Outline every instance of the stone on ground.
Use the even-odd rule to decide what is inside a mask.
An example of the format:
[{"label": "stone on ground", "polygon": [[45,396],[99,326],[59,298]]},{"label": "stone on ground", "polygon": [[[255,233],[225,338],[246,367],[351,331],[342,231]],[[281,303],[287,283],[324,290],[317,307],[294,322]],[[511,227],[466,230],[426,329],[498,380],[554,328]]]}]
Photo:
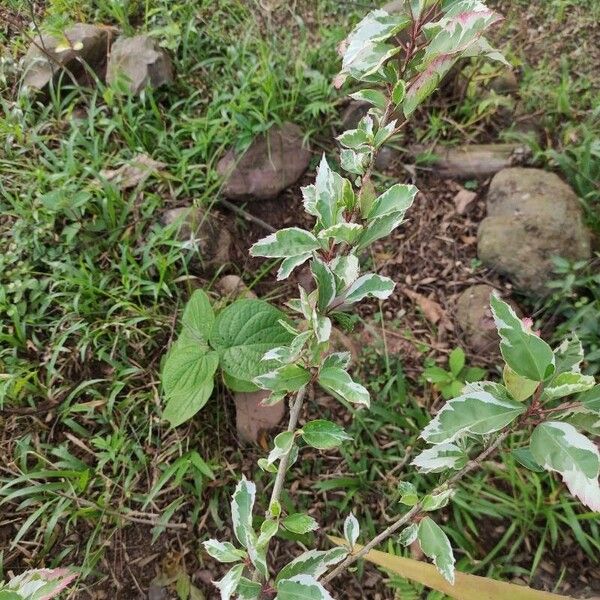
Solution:
[{"label": "stone on ground", "polygon": [[275,198],[285,189],[295,183],[307,169],[310,161],[311,153],[304,143],[302,130],[296,124],[286,123],[281,126],[272,127],[267,133],[256,137],[241,157],[230,149],[217,165],[217,172],[226,179],[222,191],[227,198],[234,200],[266,200]]},{"label": "stone on ground", "polygon": [[529,292],[540,293],[547,292],[546,284],[552,277],[552,256],[559,256],[572,260],[585,260],[591,258],[590,233],[584,224],[582,207],[574,191],[554,173],[538,169],[510,168],[499,172],[492,180],[487,196],[487,216],[480,225],[478,232],[478,256],[483,263],[511,279],[517,287]]},{"label": "stone on ground", "polygon": [[160,47],[157,41],[146,35],[138,35],[130,38],[119,37],[113,44],[109,58],[107,70],[107,81],[112,84],[117,81],[124,81],[130,94],[138,94],[148,86],[155,88],[173,82],[173,70],[170,58],[166,51]]},{"label": "stone on ground", "polygon": [[234,398],[236,409],[236,428],[241,441],[247,442],[258,443],[262,435],[279,425],[285,414],[285,403],[282,401],[270,406],[264,406],[260,403],[269,396],[270,392],[262,390],[252,392],[239,392],[235,393]]},{"label": "stone on ground", "polygon": [[232,237],[228,230],[213,216],[209,214],[199,207],[183,207],[167,210],[161,217],[162,226],[172,226],[176,231],[178,240],[185,243],[192,251],[197,250],[200,256],[199,261],[201,269],[211,266],[216,267],[221,266],[230,262],[230,250],[232,243]]},{"label": "stone on ground", "polygon": [[82,84],[93,80],[90,70],[102,79],[106,64],[106,60],[112,38],[112,32],[111,28],[82,23],[78,23],[66,29],[62,37],[46,34],[35,37],[23,60],[23,66],[24,74],[22,82],[23,88],[40,91],[45,90],[52,80],[56,83],[62,73],[62,82],[70,84],[75,83]]}]

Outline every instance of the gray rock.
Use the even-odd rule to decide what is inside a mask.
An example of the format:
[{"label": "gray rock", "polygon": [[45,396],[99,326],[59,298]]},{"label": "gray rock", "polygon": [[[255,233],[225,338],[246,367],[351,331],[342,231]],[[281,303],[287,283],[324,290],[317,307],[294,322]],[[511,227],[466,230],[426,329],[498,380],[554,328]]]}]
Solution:
[{"label": "gray rock", "polygon": [[545,284],[552,276],[552,256],[560,256],[574,260],[589,259],[591,254],[590,245],[590,233],[584,225],[582,209],[578,199],[572,189],[555,174],[537,169],[511,168],[499,172],[492,180],[487,196],[487,207],[488,215],[481,223],[478,232],[478,255],[484,264],[509,277],[517,286],[526,291],[542,294],[547,291]]},{"label": "gray rock", "polygon": [[217,165],[217,171],[225,180],[222,191],[225,196],[233,200],[268,200],[276,197],[285,189],[296,182],[309,166],[311,153],[304,143],[302,130],[296,124],[286,123],[281,126],[272,127],[266,134],[256,137],[242,156],[238,157],[233,150],[229,150]]},{"label": "gray rock", "polygon": [[106,64],[106,60],[112,38],[112,30],[107,27],[79,23],[65,30],[63,39],[47,34],[35,37],[23,60],[23,66],[24,74],[22,82],[23,88],[38,91],[45,90],[51,81],[56,82],[63,72],[63,81],[70,83],[84,83],[91,79],[88,68],[101,78]]},{"label": "gray rock", "polygon": [[245,442],[258,443],[262,435],[279,425],[285,414],[285,403],[282,401],[276,404],[265,406],[261,404],[263,400],[270,396],[270,392],[263,390],[259,390],[254,392],[237,392],[233,395],[236,408],[236,428],[241,441]]},{"label": "gray rock", "polygon": [[213,216],[207,213],[201,207],[184,207],[167,210],[161,217],[162,226],[172,226],[177,232],[177,240],[186,243],[190,250],[198,250],[199,256],[199,267],[204,268],[211,266],[220,266],[230,262],[230,251],[232,243],[232,237],[228,230]]},{"label": "gray rock", "polygon": [[129,93],[138,94],[146,87],[158,88],[162,85],[171,83],[173,79],[173,70],[171,60],[166,51],[160,47],[157,41],[146,35],[140,35],[129,38],[119,37],[112,46],[107,69],[107,80],[110,84],[122,79],[127,82]]},{"label": "gray rock", "polygon": [[472,285],[463,291],[457,299],[454,317],[457,324],[464,335],[465,348],[473,354],[489,356],[499,355],[499,338],[490,308],[490,296],[494,288],[485,284]]},{"label": "gray rock", "polygon": [[367,115],[368,112],[372,105],[368,102],[353,100],[348,103],[341,116],[341,124],[340,133],[347,130],[355,129],[362,118]]}]

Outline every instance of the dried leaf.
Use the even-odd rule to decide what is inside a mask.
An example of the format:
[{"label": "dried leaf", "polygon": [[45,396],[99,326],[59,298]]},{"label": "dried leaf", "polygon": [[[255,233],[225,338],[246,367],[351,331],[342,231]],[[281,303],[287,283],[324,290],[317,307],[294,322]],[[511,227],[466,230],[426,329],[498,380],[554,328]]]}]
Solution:
[{"label": "dried leaf", "polygon": [[456,212],[460,215],[464,214],[469,204],[475,199],[477,195],[476,193],[463,188],[454,196],[454,203],[456,208]]},{"label": "dried leaf", "polygon": [[110,182],[113,183],[123,190],[133,188],[143,183],[152,173],[157,172],[166,167],[165,163],[159,162],[144,154],[139,154],[131,160],[130,164],[125,164],[116,169],[106,169],[101,171],[100,175]]},{"label": "dried leaf", "polygon": [[445,311],[438,303],[420,294],[407,289],[402,289],[403,293],[416,303],[419,307],[428,321],[435,325],[436,324],[445,317]]}]

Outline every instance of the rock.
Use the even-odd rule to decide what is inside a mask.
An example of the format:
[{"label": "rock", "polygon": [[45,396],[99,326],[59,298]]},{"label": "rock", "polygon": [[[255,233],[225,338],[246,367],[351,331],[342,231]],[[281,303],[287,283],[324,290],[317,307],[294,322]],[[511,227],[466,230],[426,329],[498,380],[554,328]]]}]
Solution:
[{"label": "rock", "polygon": [[198,249],[200,267],[205,268],[209,266],[219,266],[230,262],[230,251],[232,240],[230,233],[215,217],[207,213],[201,207],[181,207],[166,211],[161,218],[161,222],[164,227],[171,226],[177,230],[177,240],[186,243],[190,249]]},{"label": "rock", "polygon": [[281,401],[274,405],[270,406],[262,406],[261,401],[270,395],[270,391],[260,390],[255,392],[239,392],[235,393],[234,398],[236,409],[236,423],[237,431],[241,441],[255,443],[259,441],[261,435],[279,425],[285,413],[285,402]]},{"label": "rock", "polygon": [[242,297],[245,298],[257,298],[256,294],[247,287],[243,280],[239,276],[232,274],[226,275],[220,278],[215,285],[216,289],[221,295],[232,298]]},{"label": "rock", "polygon": [[168,600],[170,596],[167,588],[155,584],[151,584],[148,590],[148,597],[147,595],[148,600]]},{"label": "rock", "polygon": [[66,29],[62,38],[47,34],[35,37],[23,60],[24,74],[22,84],[24,88],[41,91],[46,89],[52,80],[56,83],[63,73],[63,81],[70,83],[76,82],[81,84],[93,80],[86,68],[91,70],[102,79],[106,64],[106,60],[112,39],[112,28],[80,23]]},{"label": "rock", "polygon": [[478,284],[465,289],[457,299],[454,316],[457,324],[464,335],[466,349],[474,355],[499,355],[499,339],[490,308],[490,296],[494,288],[485,284]]},{"label": "rock", "polygon": [[[436,148],[431,166],[435,174],[443,178],[462,179],[482,179],[490,176],[520,161],[528,152],[524,146],[513,143],[505,143],[503,144],[495,144],[467,145],[450,148]],[[414,145],[411,149],[411,154],[416,155],[423,151],[423,147]]]},{"label": "rock", "polygon": [[226,179],[222,191],[225,196],[233,200],[248,200],[252,199],[265,200],[277,197],[282,191],[296,182],[307,169],[312,155],[304,143],[302,130],[296,125],[291,123],[285,123],[281,126],[274,126],[264,135],[257,136],[242,156],[238,158],[233,150],[229,150],[217,165],[217,172]]},{"label": "rock", "polygon": [[374,165],[376,170],[381,171],[385,171],[391,168],[395,163],[401,159],[402,152],[396,148],[392,146],[383,146],[379,151],[376,156]]},{"label": "rock", "polygon": [[341,122],[340,133],[347,130],[355,129],[362,118],[367,115],[368,112],[371,107],[371,103],[355,100],[350,101],[341,116]]},{"label": "rock", "polygon": [[478,256],[484,264],[507,276],[519,287],[525,291],[540,293],[548,292],[545,285],[552,275],[552,256],[560,256],[573,260],[587,260],[591,256],[590,233],[584,225],[582,208],[574,191],[555,174],[538,169],[510,168],[499,172],[492,180],[487,196],[487,217],[481,222],[478,232]]},{"label": "rock", "polygon": [[125,79],[129,92],[133,94],[138,94],[147,86],[157,88],[173,81],[173,72],[171,60],[166,51],[160,47],[157,41],[146,35],[139,35],[129,38],[120,37],[115,42],[112,47],[107,66],[107,81],[111,84]]}]

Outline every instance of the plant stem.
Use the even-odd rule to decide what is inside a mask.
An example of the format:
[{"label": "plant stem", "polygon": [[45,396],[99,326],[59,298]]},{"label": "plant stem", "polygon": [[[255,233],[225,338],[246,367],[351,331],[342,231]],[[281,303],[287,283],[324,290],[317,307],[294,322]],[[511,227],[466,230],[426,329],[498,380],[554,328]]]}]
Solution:
[{"label": "plant stem", "polygon": [[[363,557],[372,549],[384,541],[397,531],[404,525],[412,521],[422,513],[422,504],[420,501],[406,513],[396,519],[393,523],[364,546],[356,553],[350,555],[332,571],[324,577],[322,581],[326,583],[330,581],[358,560]],[[494,453],[511,432],[513,430],[506,430],[497,437],[494,442],[473,459],[459,471],[436,487],[431,494],[434,495],[448,488],[460,480],[467,474],[476,468],[480,467],[481,463]]]},{"label": "plant stem", "polygon": [[[266,518],[270,518],[269,507],[276,501],[278,501],[280,496],[288,466],[290,452],[281,457],[268,508],[267,507]],[[296,428],[300,412],[306,393],[306,387],[302,387],[298,392],[294,401],[290,408],[290,413],[287,431],[293,432]]]}]

